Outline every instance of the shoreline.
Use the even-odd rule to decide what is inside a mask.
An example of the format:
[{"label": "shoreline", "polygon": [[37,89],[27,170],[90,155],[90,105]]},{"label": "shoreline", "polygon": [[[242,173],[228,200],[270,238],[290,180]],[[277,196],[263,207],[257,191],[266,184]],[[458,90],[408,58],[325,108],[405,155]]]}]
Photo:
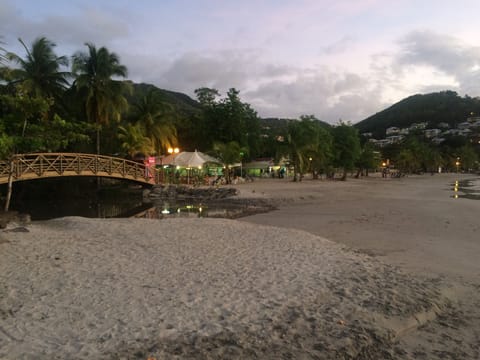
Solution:
[{"label": "shoreline", "polygon": [[[242,185],[239,196],[247,198],[259,194],[266,198],[271,198],[279,206],[276,211],[239,219],[239,221],[305,230],[311,233],[385,259],[397,266],[416,272],[425,270],[426,255],[449,257],[456,256],[459,277],[480,278],[480,266],[472,259],[471,252],[476,249],[478,234],[480,227],[477,223],[477,215],[480,211],[480,201],[462,198],[454,198],[454,187],[455,181],[480,179],[479,175],[459,174],[436,174],[394,179],[384,179],[377,177],[365,179],[352,179],[346,182],[309,181],[303,185],[285,181],[276,188],[268,181]],[[465,251],[440,253],[434,249],[439,246],[447,247],[450,239],[461,238]],[[433,274],[442,274],[440,267],[432,263],[431,268]],[[425,252],[425,258],[420,259],[412,251],[419,250]],[[415,242],[434,252],[430,255],[420,248],[415,246]],[[422,263],[422,268],[413,266],[416,261]],[[462,259],[467,259],[467,266],[462,265]],[[454,267],[448,260],[445,266]]]}]

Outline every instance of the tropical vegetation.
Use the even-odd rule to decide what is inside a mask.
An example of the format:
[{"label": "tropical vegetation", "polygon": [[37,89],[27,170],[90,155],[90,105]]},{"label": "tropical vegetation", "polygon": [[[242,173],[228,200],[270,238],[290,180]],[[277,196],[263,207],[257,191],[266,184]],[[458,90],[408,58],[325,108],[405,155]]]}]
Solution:
[{"label": "tropical vegetation", "polygon": [[[314,179],[321,177],[332,178],[337,171],[343,181],[351,171],[358,177],[383,166],[393,166],[402,173],[434,171],[439,168],[465,171],[478,169],[479,151],[478,133],[471,137],[451,136],[440,144],[434,143],[420,132],[413,132],[400,142],[380,148],[361,135],[367,131],[384,137],[387,126],[405,127],[415,122],[427,122],[429,127],[436,127],[441,120],[453,127],[473,114],[480,114],[480,100],[466,96],[462,98],[452,91],[410,97],[387,109],[354,125],[346,122],[330,125],[310,115],[304,115],[297,119],[261,119],[251,105],[242,100],[239,90],[231,87],[225,95],[213,88],[203,87],[195,90],[196,101],[184,94],[160,89],[150,84],[135,84],[127,79],[128,70],[116,53],[88,42],[85,51],[79,50],[71,56],[56,53],[56,43],[41,36],[29,45],[19,38],[23,51],[17,54],[8,51],[8,44],[0,42],[0,158],[7,159],[16,153],[45,151],[91,152],[121,156],[133,159],[154,155],[163,156],[171,146],[187,151],[198,150],[211,153],[222,159],[227,169],[240,162],[261,158],[272,158],[276,163],[291,169],[294,181],[301,181],[307,173]],[[226,175],[229,179],[233,171],[226,171]]]}]

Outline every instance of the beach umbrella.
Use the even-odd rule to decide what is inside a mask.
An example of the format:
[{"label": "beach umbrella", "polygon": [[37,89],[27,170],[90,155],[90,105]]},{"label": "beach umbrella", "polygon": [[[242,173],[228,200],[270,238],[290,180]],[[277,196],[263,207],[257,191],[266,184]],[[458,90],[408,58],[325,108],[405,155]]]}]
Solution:
[{"label": "beach umbrella", "polygon": [[212,163],[221,164],[221,161],[213,157],[198,151],[192,152],[182,152],[176,155],[171,164],[177,166],[184,167],[188,168],[201,167],[206,163]]},{"label": "beach umbrella", "polygon": [[197,168],[201,168],[207,163],[212,163],[221,164],[221,161],[213,157],[198,151],[193,152],[182,152],[176,155],[171,164],[178,167],[182,167],[187,169],[187,183],[191,182],[190,181],[190,173],[191,169]]}]

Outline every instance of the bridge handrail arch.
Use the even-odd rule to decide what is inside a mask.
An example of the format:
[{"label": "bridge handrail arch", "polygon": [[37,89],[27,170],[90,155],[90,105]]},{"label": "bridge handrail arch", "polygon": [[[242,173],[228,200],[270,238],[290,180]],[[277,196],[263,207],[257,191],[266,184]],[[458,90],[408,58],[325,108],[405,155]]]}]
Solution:
[{"label": "bridge handrail arch", "polygon": [[[28,154],[18,154],[13,156],[13,181],[30,180],[39,178],[69,176],[96,176],[116,178],[130,180],[152,185],[157,182],[157,178],[154,169],[141,163],[121,158],[102,155],[83,153],[32,153]],[[8,182],[8,178],[11,170],[11,161],[4,160],[0,162],[0,184]]]}]

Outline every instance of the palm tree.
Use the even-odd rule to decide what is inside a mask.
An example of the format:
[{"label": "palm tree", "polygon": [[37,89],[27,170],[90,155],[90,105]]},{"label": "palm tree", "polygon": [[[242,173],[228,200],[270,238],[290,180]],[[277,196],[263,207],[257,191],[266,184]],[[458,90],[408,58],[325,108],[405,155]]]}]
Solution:
[{"label": "palm tree", "polygon": [[[52,103],[59,101],[68,85],[69,72],[60,71],[62,66],[68,66],[68,58],[64,56],[58,57],[54,51],[56,44],[52,42],[44,37],[40,37],[33,42],[30,49],[26,45],[22,39],[18,39],[21,44],[24,48],[27,56],[23,58],[14,53],[10,52],[0,56],[0,62],[8,60],[18,64],[18,68],[10,69],[4,67],[1,71],[1,76],[8,81],[11,85],[15,86],[18,97],[17,99],[24,103],[41,105],[45,110],[41,112],[44,118],[48,117]],[[25,116],[23,120],[22,135],[22,139],[25,135],[28,121],[33,114],[39,113],[35,110],[29,115],[30,109],[24,105],[20,107]],[[12,188],[13,164],[13,157],[12,157],[8,183],[7,198],[5,205],[5,210],[8,210]]]},{"label": "palm tree", "polygon": [[138,125],[127,124],[125,127],[121,126],[119,128],[119,132],[118,137],[121,141],[121,147],[126,151],[130,158],[134,158],[135,154],[141,153],[145,155],[152,153],[153,147],[150,138],[146,137],[143,132],[143,129]]},{"label": "palm tree", "polygon": [[149,137],[155,151],[159,154],[166,148],[175,146],[177,143],[177,132],[172,120],[173,119],[174,109],[170,104],[166,104],[155,90],[150,90],[146,95],[142,97],[138,103],[134,104],[133,117],[137,124],[139,124],[144,130],[144,134]]},{"label": "palm tree", "polygon": [[68,66],[68,58],[64,56],[57,56],[54,51],[56,44],[52,42],[44,37],[40,37],[33,42],[30,49],[25,44],[22,39],[18,39],[26,51],[26,57],[22,58],[16,54],[10,52],[6,55],[9,60],[19,64],[19,69],[13,69],[10,73],[14,83],[20,83],[23,91],[33,96],[39,97],[50,98],[54,100],[58,100],[69,85],[68,80],[71,74],[65,71],[60,71],[62,66]]},{"label": "palm tree", "polygon": [[119,121],[122,111],[126,110],[128,106],[127,100],[124,95],[129,86],[126,82],[114,80],[114,77],[127,77],[127,68],[120,64],[119,56],[104,47],[97,49],[92,43],[85,43],[88,48],[88,53],[78,52],[73,55],[72,71],[76,79],[74,85],[81,96],[83,97],[87,119],[96,124],[97,131],[96,140],[96,148],[97,154],[100,154],[100,133],[102,126],[108,124],[111,119]]},{"label": "palm tree", "polygon": [[317,148],[315,127],[312,121],[307,119],[303,119],[300,121],[293,121],[289,123],[286,132],[286,136],[284,136],[285,142],[285,153],[288,154],[290,160],[294,167],[294,174],[293,181],[301,181],[303,174],[306,170],[306,166],[309,158],[315,150]]},{"label": "palm tree", "polygon": [[231,184],[231,166],[241,161],[242,153],[246,153],[248,149],[240,147],[240,145],[235,141],[228,142],[230,143],[215,142],[213,146],[213,152],[218,159],[220,159],[225,167],[225,176],[227,184]]}]

